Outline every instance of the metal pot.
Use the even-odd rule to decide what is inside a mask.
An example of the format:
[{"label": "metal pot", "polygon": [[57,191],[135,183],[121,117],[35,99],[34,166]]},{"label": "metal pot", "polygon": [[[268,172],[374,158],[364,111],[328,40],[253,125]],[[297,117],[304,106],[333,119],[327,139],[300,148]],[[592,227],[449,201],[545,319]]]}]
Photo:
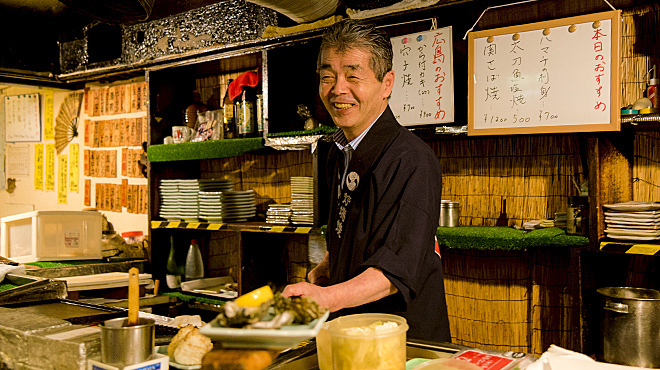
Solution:
[{"label": "metal pot", "polygon": [[652,289],[625,287],[605,287],[597,290],[603,299],[603,313],[601,323],[601,357],[605,362],[649,368],[660,368],[660,292]]},{"label": "metal pot", "polygon": [[101,330],[101,359],[103,363],[121,368],[127,366],[143,362],[151,359],[154,351],[155,333],[155,322],[153,319],[139,318],[138,325],[132,326],[128,326],[128,318],[116,318],[104,321],[100,326]]}]

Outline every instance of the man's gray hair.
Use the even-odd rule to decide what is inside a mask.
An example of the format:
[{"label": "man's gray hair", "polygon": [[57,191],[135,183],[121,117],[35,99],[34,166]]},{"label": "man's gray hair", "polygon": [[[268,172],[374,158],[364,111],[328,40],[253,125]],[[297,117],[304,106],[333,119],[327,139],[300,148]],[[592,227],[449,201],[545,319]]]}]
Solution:
[{"label": "man's gray hair", "polygon": [[[393,53],[390,39],[384,31],[378,29],[372,24],[352,19],[345,19],[329,27],[323,34],[320,49],[320,51],[334,49],[340,53],[346,52],[350,49],[367,49],[371,54],[369,66],[375,74],[377,79],[382,82],[383,78],[392,68],[392,63]],[[320,59],[321,53],[319,53],[319,59],[316,67],[320,68]]]}]

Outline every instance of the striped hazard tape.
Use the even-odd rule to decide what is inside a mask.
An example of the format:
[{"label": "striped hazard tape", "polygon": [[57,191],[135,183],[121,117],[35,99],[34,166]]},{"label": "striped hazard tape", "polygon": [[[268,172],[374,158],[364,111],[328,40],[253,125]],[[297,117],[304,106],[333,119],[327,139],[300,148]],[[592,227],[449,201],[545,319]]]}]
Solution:
[{"label": "striped hazard tape", "polygon": [[[151,221],[151,225],[152,229],[182,229],[209,230],[219,230],[228,225],[225,223],[214,223],[194,222],[172,221]],[[313,231],[312,227],[282,226],[260,226],[257,230],[262,231],[280,233],[288,233],[307,234]]]},{"label": "striped hazard tape", "polygon": [[152,229],[173,228],[198,229],[196,230],[218,230],[226,225],[225,223],[207,223],[193,222],[171,221],[151,221],[151,225]]}]

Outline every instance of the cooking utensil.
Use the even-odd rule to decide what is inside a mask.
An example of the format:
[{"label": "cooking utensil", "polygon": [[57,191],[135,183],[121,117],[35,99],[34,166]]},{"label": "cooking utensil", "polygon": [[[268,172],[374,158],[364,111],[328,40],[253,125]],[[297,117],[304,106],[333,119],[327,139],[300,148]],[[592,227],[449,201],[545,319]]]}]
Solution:
[{"label": "cooking utensil", "polygon": [[660,352],[658,348],[660,341],[660,291],[651,289],[624,287],[604,287],[596,291],[602,296],[603,306],[601,325],[601,355],[605,362],[649,368],[660,368]]},{"label": "cooking utensil", "polygon": [[129,326],[127,318],[122,317],[104,321],[100,326],[101,330],[101,359],[103,363],[120,368],[131,365],[147,361],[152,357],[154,351],[155,335],[155,329],[154,320],[140,317],[137,325]]},{"label": "cooking utensil", "polygon": [[138,268],[134,267],[129,270],[129,278],[128,301],[128,326],[138,325],[139,298],[139,272]]}]

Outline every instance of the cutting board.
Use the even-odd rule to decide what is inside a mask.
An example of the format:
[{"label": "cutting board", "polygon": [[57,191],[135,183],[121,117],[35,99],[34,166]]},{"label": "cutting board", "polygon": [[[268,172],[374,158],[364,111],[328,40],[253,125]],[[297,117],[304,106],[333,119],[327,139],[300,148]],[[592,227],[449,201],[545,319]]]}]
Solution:
[{"label": "cutting board", "polygon": [[[110,273],[105,273],[90,275],[75,276],[69,277],[55,278],[54,280],[66,281],[68,292],[77,291],[101,289],[127,287],[129,283],[128,272],[112,272]],[[139,285],[146,285],[152,282],[151,278],[152,274],[139,274]]]}]

